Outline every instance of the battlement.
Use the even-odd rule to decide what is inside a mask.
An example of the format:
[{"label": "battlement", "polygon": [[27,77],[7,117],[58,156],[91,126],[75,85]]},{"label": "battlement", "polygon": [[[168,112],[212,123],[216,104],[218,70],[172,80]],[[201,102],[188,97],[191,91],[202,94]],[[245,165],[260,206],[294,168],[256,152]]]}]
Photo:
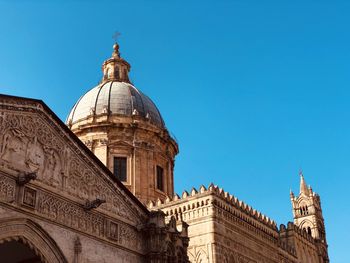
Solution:
[{"label": "battlement", "polygon": [[[235,213],[235,215],[239,217],[244,221],[250,223],[251,219],[254,219],[271,229],[277,232],[277,227],[276,222],[272,220],[268,217],[237,198],[229,193],[224,191],[224,189],[220,188],[212,183],[207,188],[202,185],[199,188],[199,192],[196,188],[192,188],[191,192],[184,191],[180,197],[177,193],[173,198],[168,197],[163,201],[159,199],[155,202],[150,201],[148,204],[148,208],[152,210],[156,208],[162,208],[174,206],[178,205],[182,203],[189,202],[196,199],[196,201],[191,205],[183,206],[182,210],[180,206],[176,211],[173,211],[174,214],[181,212],[185,210],[194,209],[200,207],[206,206],[210,200],[199,200],[205,196],[212,195],[225,202],[222,203],[217,200],[210,201],[215,205],[220,207],[226,211],[233,213],[233,212],[230,208],[234,208],[243,213]],[[170,215],[172,214],[170,211]]]},{"label": "battlement", "polygon": [[282,235],[288,231],[292,231],[296,236],[313,244],[315,244],[315,239],[309,234],[304,230],[300,228],[292,222],[288,222],[287,227],[283,224],[280,225],[280,231],[279,229],[280,235]]}]

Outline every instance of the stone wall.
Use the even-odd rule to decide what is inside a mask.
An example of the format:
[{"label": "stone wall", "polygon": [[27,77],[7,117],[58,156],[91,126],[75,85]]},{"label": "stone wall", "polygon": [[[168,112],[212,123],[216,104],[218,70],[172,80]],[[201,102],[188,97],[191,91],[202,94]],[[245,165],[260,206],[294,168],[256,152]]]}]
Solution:
[{"label": "stone wall", "polygon": [[[185,221],[189,226],[188,231],[190,239],[188,253],[191,262],[270,262],[310,262],[322,262],[317,256],[317,247],[314,239],[305,232],[296,227],[292,223],[288,224],[288,230],[282,225],[280,231],[277,227],[276,223],[272,220],[258,211],[218,187],[211,184],[208,188],[201,186],[198,191],[193,188],[190,193],[184,191],[181,197],[177,195],[172,198],[167,198],[163,201],[159,199],[155,202],[148,202],[149,209],[161,209],[168,216],[175,216],[177,219]],[[287,238],[286,232],[289,233]]]},{"label": "stone wall", "polygon": [[182,230],[178,232],[174,219],[166,223],[164,213],[150,213],[110,172],[64,125],[45,105],[37,101],[4,96],[0,96],[0,243],[10,240],[20,240],[34,249],[44,262],[116,262],[148,262],[152,263],[179,262],[187,262],[187,249],[188,241],[186,224],[182,224]]}]

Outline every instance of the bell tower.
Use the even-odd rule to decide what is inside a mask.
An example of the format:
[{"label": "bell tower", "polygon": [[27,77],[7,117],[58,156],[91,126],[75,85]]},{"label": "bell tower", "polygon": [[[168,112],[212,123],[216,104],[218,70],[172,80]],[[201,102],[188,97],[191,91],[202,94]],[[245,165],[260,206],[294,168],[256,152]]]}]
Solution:
[{"label": "bell tower", "polygon": [[329,262],[327,249],[328,245],[327,245],[324,221],[322,213],[321,203],[320,196],[312,190],[311,186],[307,186],[302,172],[300,172],[300,189],[299,196],[295,196],[292,190],[290,194],[291,200],[294,220],[294,224],[305,231],[315,239],[318,245],[319,249],[319,255],[322,260],[321,262]]}]

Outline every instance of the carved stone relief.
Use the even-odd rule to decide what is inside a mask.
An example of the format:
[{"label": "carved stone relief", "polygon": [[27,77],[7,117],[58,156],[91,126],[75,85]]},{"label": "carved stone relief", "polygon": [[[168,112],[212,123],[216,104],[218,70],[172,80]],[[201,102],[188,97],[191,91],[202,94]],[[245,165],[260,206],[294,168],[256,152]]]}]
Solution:
[{"label": "carved stone relief", "polygon": [[33,118],[27,115],[3,114],[2,116],[1,129],[2,133],[0,137],[0,166],[23,172],[35,172],[38,176],[37,180],[41,181],[54,186],[60,185],[62,178],[61,174],[63,165],[60,156],[64,156],[64,148],[63,143],[53,136],[53,134],[49,131],[49,127],[38,118]]},{"label": "carved stone relief", "polygon": [[72,195],[85,200],[100,197],[108,202],[101,208],[121,217],[121,218],[140,223],[142,219],[136,209],[131,208],[136,206],[121,192],[115,187],[109,185],[92,169],[81,158],[81,154],[78,149],[68,147],[67,143],[57,136],[51,127],[38,116],[24,114],[2,113],[0,120],[0,168],[3,167],[19,172],[34,172],[38,175],[36,181],[41,182],[53,187],[58,187]]},{"label": "carved stone relief", "polygon": [[15,200],[15,189],[16,185],[15,181],[1,174],[0,175],[0,200],[7,202],[11,202]]},{"label": "carved stone relief", "polygon": [[142,245],[141,240],[142,238],[139,233],[135,230],[131,228],[126,225],[122,224],[119,229],[120,229],[119,240],[121,245],[128,247],[133,247],[139,249],[137,250],[141,250],[142,249]]},{"label": "carved stone relief", "polygon": [[38,212],[50,219],[68,226],[90,234],[98,236],[102,236],[104,232],[104,224],[103,217],[98,215],[86,212],[83,208],[62,200],[57,199],[53,196],[49,194],[44,193],[40,193],[38,200]]}]

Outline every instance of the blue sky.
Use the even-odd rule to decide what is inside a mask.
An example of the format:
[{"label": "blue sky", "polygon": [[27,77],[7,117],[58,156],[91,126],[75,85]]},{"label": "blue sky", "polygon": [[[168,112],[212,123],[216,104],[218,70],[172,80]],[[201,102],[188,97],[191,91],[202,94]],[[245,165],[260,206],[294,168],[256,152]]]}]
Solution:
[{"label": "blue sky", "polygon": [[0,93],[37,98],[42,99],[63,121],[79,96],[97,84],[101,77],[101,64],[112,52],[114,30],[121,32],[120,42],[122,56],[131,63],[131,79],[136,86],[152,98],[159,108],[169,129],[176,137],[180,146],[180,153],[176,160],[175,182],[177,192],[213,182],[280,223],[286,223],[292,219],[289,191],[291,187],[297,193],[299,182],[298,171],[302,168],[307,182],[321,195],[331,262],[347,263],[349,230],[345,218],[349,218],[350,152],[349,98],[350,42],[350,3],[346,1],[262,1],[242,0],[238,1],[17,1],[0,1]]}]

